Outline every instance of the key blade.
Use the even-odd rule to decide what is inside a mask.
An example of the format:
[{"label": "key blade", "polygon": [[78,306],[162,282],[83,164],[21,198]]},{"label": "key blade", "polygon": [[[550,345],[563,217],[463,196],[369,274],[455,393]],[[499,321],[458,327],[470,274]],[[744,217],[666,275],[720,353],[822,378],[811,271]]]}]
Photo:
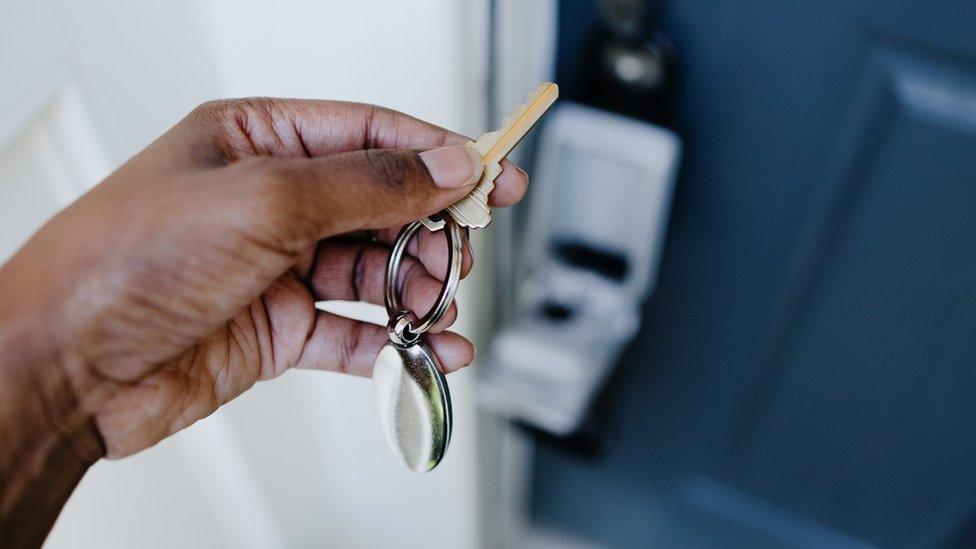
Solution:
[{"label": "key blade", "polygon": [[524,102],[515,108],[512,114],[504,120],[502,126],[499,130],[485,134],[474,143],[473,147],[482,153],[482,162],[486,165],[501,162],[525,136],[558,98],[558,86],[554,83],[548,82],[542,84],[535,90],[529,94]]},{"label": "key blade", "polygon": [[[494,181],[502,170],[500,163],[507,156],[558,98],[558,86],[553,83],[543,83],[535,90],[529,94],[524,102],[516,107],[511,115],[504,120],[500,129],[483,135],[477,141],[467,143],[481,155],[484,166],[484,171],[480,180],[476,186],[468,195],[447,208],[447,212],[463,227],[472,228],[483,228],[491,222],[489,196],[494,188]],[[443,223],[429,218],[422,221],[430,230],[437,230],[443,227]]]}]

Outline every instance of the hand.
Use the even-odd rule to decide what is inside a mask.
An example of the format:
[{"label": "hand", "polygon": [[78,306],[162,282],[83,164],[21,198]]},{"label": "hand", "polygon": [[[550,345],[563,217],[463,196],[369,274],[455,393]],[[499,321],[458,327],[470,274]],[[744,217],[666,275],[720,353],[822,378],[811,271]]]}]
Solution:
[{"label": "hand", "polygon": [[[388,247],[401,224],[435,213],[468,193],[480,173],[480,161],[461,145],[468,139],[396,112],[365,105],[331,102],[258,99],[216,102],[203,105],[41,229],[0,271],[5,296],[0,311],[20,344],[32,350],[29,377],[44,389],[42,399],[58,418],[70,407],[77,422],[90,422],[110,459],[132,454],[201,419],[254,384],[297,366],[369,376],[375,355],[387,339],[384,328],[315,310],[314,301],[340,299],[381,303]],[[434,301],[447,265],[444,235],[423,233],[403,269],[406,306],[422,314]],[[459,335],[441,331],[428,340],[446,370],[455,370],[473,360],[473,346]],[[524,194],[526,175],[509,163],[498,180],[491,199],[496,206],[512,205]],[[434,332],[448,327],[456,316],[453,306]],[[471,268],[470,253],[465,253],[464,274]]]}]

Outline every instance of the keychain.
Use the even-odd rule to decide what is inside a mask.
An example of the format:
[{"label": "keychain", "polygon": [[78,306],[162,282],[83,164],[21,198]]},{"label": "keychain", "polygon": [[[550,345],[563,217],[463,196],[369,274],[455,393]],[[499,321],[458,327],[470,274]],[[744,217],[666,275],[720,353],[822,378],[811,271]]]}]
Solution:
[{"label": "keychain", "polygon": [[449,389],[436,356],[423,340],[423,335],[437,323],[450,306],[458,288],[461,273],[462,245],[461,229],[452,217],[445,215],[444,220],[448,243],[448,272],[436,302],[427,315],[419,319],[401,305],[397,283],[404,253],[409,242],[423,225],[418,220],[402,228],[391,251],[386,271],[385,305],[390,318],[388,326],[390,341],[382,348],[375,362],[373,374],[375,399],[382,429],[390,447],[405,465],[416,472],[426,472],[436,466],[442,458],[451,438],[452,414]]},{"label": "keychain", "polygon": [[[384,301],[390,319],[388,325],[390,341],[382,348],[374,364],[374,395],[382,429],[390,447],[406,466],[416,472],[425,472],[434,468],[443,457],[451,438],[452,414],[449,389],[437,358],[423,339],[424,334],[437,323],[453,302],[460,281],[462,254],[462,229],[486,227],[491,221],[488,197],[494,186],[494,180],[502,171],[501,162],[535,124],[558,97],[558,86],[545,82],[528,96],[503,123],[499,130],[484,134],[476,141],[468,143],[481,157],[484,168],[483,175],[472,192],[437,216],[422,219],[405,226],[399,234],[390,254],[387,266]],[[422,319],[402,306],[398,282],[400,268],[407,245],[421,227],[434,231],[445,230],[448,244],[448,269],[443,286],[432,309]]]}]

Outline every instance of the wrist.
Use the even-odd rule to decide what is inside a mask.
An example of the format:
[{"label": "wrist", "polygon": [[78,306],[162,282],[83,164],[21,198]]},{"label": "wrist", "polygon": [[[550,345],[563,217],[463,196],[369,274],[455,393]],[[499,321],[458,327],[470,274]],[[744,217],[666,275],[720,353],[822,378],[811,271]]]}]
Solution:
[{"label": "wrist", "polygon": [[[0,284],[7,288],[0,300],[0,539],[12,542],[11,546],[41,544],[64,503],[85,472],[105,452],[92,419],[79,409],[54,341],[31,308],[20,306],[14,302],[24,296],[11,285]],[[8,278],[0,268],[0,280]]]}]

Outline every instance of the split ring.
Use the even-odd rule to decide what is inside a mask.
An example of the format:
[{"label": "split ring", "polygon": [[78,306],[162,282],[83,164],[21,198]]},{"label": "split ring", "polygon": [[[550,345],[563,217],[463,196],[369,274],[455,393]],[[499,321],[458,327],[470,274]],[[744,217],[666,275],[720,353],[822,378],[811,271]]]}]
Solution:
[{"label": "split ring", "polygon": [[[404,314],[409,310],[402,306],[400,296],[399,273],[407,246],[412,238],[423,225],[420,221],[415,221],[405,226],[400,232],[391,250],[387,265],[385,291],[385,307],[391,319],[389,328],[391,341],[401,345],[405,343],[414,342],[438,322],[449,308],[459,287],[462,259],[462,235],[460,227],[452,216],[446,212],[441,214],[445,223],[444,228],[447,237],[448,249],[448,271],[437,299],[431,310],[414,324],[408,317],[417,318],[415,313]],[[394,324],[393,319],[398,319]]]}]

